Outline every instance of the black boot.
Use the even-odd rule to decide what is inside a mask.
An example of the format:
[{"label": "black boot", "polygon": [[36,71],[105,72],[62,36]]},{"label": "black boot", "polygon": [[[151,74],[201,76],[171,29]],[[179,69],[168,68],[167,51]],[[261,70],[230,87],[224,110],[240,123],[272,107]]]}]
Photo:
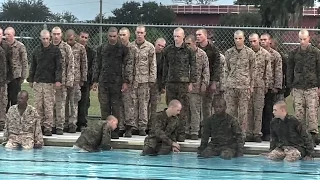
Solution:
[{"label": "black boot", "polygon": [[183,134],[179,135],[178,134],[177,141],[180,142],[184,142],[185,140],[185,135],[181,135]]},{"label": "black boot", "polygon": [[132,136],[132,126],[126,126],[125,137],[131,138]]}]

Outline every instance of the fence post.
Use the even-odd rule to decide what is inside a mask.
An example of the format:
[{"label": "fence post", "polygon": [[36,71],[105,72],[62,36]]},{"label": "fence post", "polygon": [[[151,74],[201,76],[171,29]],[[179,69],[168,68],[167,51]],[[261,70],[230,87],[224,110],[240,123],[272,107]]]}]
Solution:
[{"label": "fence post", "polygon": [[47,29],[47,24],[45,23],[44,22],[43,29]]}]

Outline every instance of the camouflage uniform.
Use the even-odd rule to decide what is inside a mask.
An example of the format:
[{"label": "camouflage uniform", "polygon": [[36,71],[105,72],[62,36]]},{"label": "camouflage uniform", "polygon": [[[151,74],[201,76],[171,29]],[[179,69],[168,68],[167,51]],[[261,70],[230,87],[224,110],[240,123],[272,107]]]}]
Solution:
[{"label": "camouflage uniform", "polygon": [[[224,67],[226,63],[225,61],[225,57],[224,55],[220,53],[220,71],[219,69],[220,75],[219,82],[217,84],[217,89],[214,95],[216,99],[217,98],[223,98],[224,90],[224,85],[225,81],[224,83],[226,77],[225,72],[226,74]],[[213,108],[210,109],[212,109],[211,112],[214,112]]]},{"label": "camouflage uniform", "polygon": [[271,57],[270,53],[266,50],[261,47],[260,48],[256,53],[256,61],[254,81],[254,91],[249,102],[248,113],[248,121],[247,128],[246,132],[248,137],[255,136],[261,136],[262,118],[263,111],[264,105],[264,101],[266,89],[269,89],[270,81],[272,80]]},{"label": "camouflage uniform", "polygon": [[9,108],[7,115],[6,124],[4,135],[4,141],[7,142],[6,147],[7,148],[16,148],[20,145],[25,149],[32,149],[35,144],[43,146],[44,144],[40,123],[40,118],[35,108],[30,105],[29,104],[21,116],[18,107],[18,105],[14,105]]},{"label": "camouflage uniform", "polygon": [[244,45],[244,48],[238,52],[235,46],[226,51],[225,56],[225,62],[226,60],[225,69],[226,73],[225,84],[225,93],[224,95],[226,100],[227,106],[227,112],[233,116],[239,119],[241,125],[243,129],[243,133],[245,133],[245,128],[247,124],[248,112],[248,106],[251,94],[249,91],[250,88],[253,88],[254,84],[254,73],[256,56],[254,51],[250,48]]},{"label": "camouflage uniform", "polygon": [[300,122],[298,119],[291,115],[287,115],[284,120],[276,118],[272,120],[271,125],[271,133],[270,152],[266,157],[273,160],[282,160],[284,159],[288,161],[295,161],[302,158],[306,156],[313,156],[314,152],[313,142],[310,135],[307,131],[305,127],[304,123]]},{"label": "camouflage uniform", "polygon": [[[210,78],[210,85],[214,81],[218,83],[220,79],[220,54],[218,49],[213,43],[211,40],[208,40],[208,42],[207,46],[203,47],[202,48],[199,44],[198,47],[205,51],[208,57],[209,62]],[[203,99],[203,118],[205,119],[209,117],[212,113],[212,105],[214,98],[215,93],[213,93],[210,89],[210,87],[208,87]]]},{"label": "camouflage uniform", "polygon": [[13,74],[13,80],[8,83],[8,106],[11,106],[17,104],[17,96],[18,94],[21,90],[21,82],[20,84],[21,79],[26,79],[27,77],[28,65],[28,61],[26,48],[24,44],[16,40],[15,39],[13,44],[11,44],[11,49],[12,55],[10,59],[11,70]]},{"label": "camouflage uniform", "polygon": [[55,91],[54,87],[56,82],[62,83],[62,67],[61,62],[62,56],[59,48],[51,44],[50,43],[49,47],[44,47],[41,45],[35,48],[32,58],[30,69],[29,76],[27,80],[28,82],[33,83],[34,95],[35,95],[34,104],[40,117],[41,121],[41,125],[44,126],[44,131],[52,131],[53,121],[53,111],[55,100]]},{"label": "camouflage uniform", "polygon": [[154,84],[156,81],[157,70],[157,66],[156,55],[154,45],[147,41],[146,40],[143,44],[139,45],[134,42],[133,44],[136,49],[136,56],[134,66],[134,71],[135,71],[133,83],[133,100],[137,102],[134,103],[135,109],[134,111],[138,113],[138,130],[146,130],[148,122],[148,107],[150,96],[150,84]]},{"label": "camouflage uniform", "polygon": [[[149,108],[149,119],[154,119],[156,115],[157,111],[157,105],[161,100],[161,92],[164,87],[162,87],[163,62],[162,53],[161,51],[160,53],[156,53],[157,67],[157,72],[156,83],[153,84],[150,89],[150,93]],[[148,121],[148,128],[149,130],[152,126],[151,121]]]},{"label": "camouflage uniform", "polygon": [[0,95],[1,99],[0,104],[0,131],[2,131],[5,125],[6,117],[6,110],[8,101],[7,98],[7,62],[4,49],[0,47]]},{"label": "camouflage uniform", "polygon": [[105,121],[100,121],[91,126],[88,127],[82,131],[80,136],[75,143],[75,146],[79,148],[89,152],[93,152],[101,150],[110,150],[111,148],[111,134],[112,130],[111,128],[107,126],[107,122]]},{"label": "camouflage uniform", "polygon": [[120,113],[121,109],[120,109],[122,102],[122,97],[121,90],[123,82],[127,82],[127,80],[123,78],[123,73],[124,63],[126,62],[126,58],[128,58],[128,48],[124,46],[118,41],[115,45],[111,45],[108,43],[103,44],[97,48],[97,58],[94,64],[93,77],[93,82],[95,83],[99,82],[98,93],[98,98],[100,103],[101,115],[101,119],[104,120],[111,114],[120,119]]},{"label": "camouflage uniform", "polygon": [[77,128],[78,110],[78,102],[80,101],[81,97],[80,84],[86,82],[87,80],[88,65],[87,60],[87,55],[86,50],[84,46],[77,42],[72,46],[71,47],[74,58],[74,79],[73,86],[67,88],[67,101],[66,101],[69,106],[69,117],[66,121],[65,126],[65,128]]},{"label": "camouflage uniform", "polygon": [[55,98],[54,119],[54,126],[58,129],[63,130],[66,119],[65,109],[66,109],[67,88],[73,86],[74,76],[74,58],[71,47],[65,42],[61,41],[58,46],[62,55],[61,63],[62,67],[62,86],[61,88],[56,90],[55,94]]},{"label": "camouflage uniform", "polygon": [[280,90],[282,89],[283,81],[282,60],[281,56],[278,52],[271,48],[268,50],[271,55],[271,67],[273,74],[272,73],[272,78],[269,85],[269,90],[265,95],[265,103],[263,111],[262,124],[262,133],[264,137],[269,136],[270,134],[270,123],[273,117],[273,106],[276,100],[276,94],[271,91],[272,87]]},{"label": "camouflage uniform", "polygon": [[[210,117],[204,120],[204,122],[202,126],[203,130],[200,147],[198,148],[198,152],[199,156],[207,158],[215,156],[219,156],[224,159],[230,159],[233,157],[242,156],[243,152],[244,144],[243,136],[242,135],[242,131],[238,120],[232,116],[226,113],[227,114],[220,115],[214,114]],[[211,134],[211,140],[208,144],[209,137]]]},{"label": "camouflage uniform", "polygon": [[193,85],[192,91],[190,93],[190,105],[190,116],[187,121],[186,128],[186,134],[193,135],[198,135],[199,129],[200,129],[200,125],[202,113],[202,98],[201,87],[204,86],[207,88],[209,84],[210,75],[209,70],[209,63],[208,58],[206,54],[202,49],[198,48],[195,52],[196,54],[197,77],[197,81]]},{"label": "camouflage uniform", "polygon": [[142,155],[164,155],[169,154],[172,150],[172,142],[176,142],[176,138],[178,131],[179,122],[179,118],[175,116],[169,118],[166,112],[167,108],[162,111],[157,113],[155,119],[151,119],[153,122],[151,129],[148,136],[145,138],[144,145],[142,153]]},{"label": "camouflage uniform", "polygon": [[190,83],[196,83],[197,79],[196,64],[196,58],[195,53],[184,44],[180,47],[175,47],[175,45],[170,45],[166,47],[163,51],[164,64],[163,75],[163,84],[167,84],[166,85],[167,105],[171,100],[176,99],[180,101],[182,105],[182,110],[180,116],[180,123],[177,141],[184,141],[185,137],[186,126],[186,122],[188,118],[189,108],[189,96],[188,87]]},{"label": "camouflage uniform", "polygon": [[320,52],[317,48],[310,45],[306,50],[303,50],[299,47],[291,52],[289,56],[288,66],[287,71],[287,84],[289,88],[293,88],[292,92],[296,117],[304,123],[307,127],[307,131],[318,135],[318,122],[317,117],[319,98],[317,93],[320,86]]}]

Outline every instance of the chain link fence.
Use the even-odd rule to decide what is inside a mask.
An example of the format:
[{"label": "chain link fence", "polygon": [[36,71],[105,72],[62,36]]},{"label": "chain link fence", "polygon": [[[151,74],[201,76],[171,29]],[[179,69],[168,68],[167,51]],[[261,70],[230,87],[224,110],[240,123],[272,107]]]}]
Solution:
[{"label": "chain link fence", "polygon": [[[191,34],[195,34],[196,30],[200,28],[204,28],[208,30],[208,34],[210,39],[214,40],[220,51],[224,52],[229,48],[233,46],[233,35],[236,30],[241,30],[245,31],[246,41],[248,45],[248,36],[252,33],[262,34],[267,32],[279,42],[279,49],[282,53],[286,54],[294,48],[298,46],[298,36],[299,28],[276,28],[254,27],[236,27],[214,26],[202,26],[180,25],[145,25],[147,29],[147,41],[154,42],[157,38],[161,37],[165,38],[169,44],[173,43],[173,31],[176,27],[180,27],[184,29],[186,35]],[[46,29],[51,30],[53,27],[58,26],[64,31],[71,29],[75,30],[78,33],[82,31],[87,31],[90,35],[89,44],[93,47],[98,47],[101,38],[102,42],[107,42],[107,30],[112,26],[116,27],[119,29],[123,27],[129,28],[131,32],[131,40],[134,40],[134,31],[137,24],[105,24],[83,23],[60,23],[38,22],[20,22],[0,21],[0,25],[2,29],[10,26],[15,29],[17,38],[26,45],[29,57],[31,55],[34,48],[40,43],[39,34],[42,29]],[[319,29],[309,29],[310,33],[312,37],[316,36],[320,31]],[[102,27],[102,32],[100,32],[100,27]]]}]

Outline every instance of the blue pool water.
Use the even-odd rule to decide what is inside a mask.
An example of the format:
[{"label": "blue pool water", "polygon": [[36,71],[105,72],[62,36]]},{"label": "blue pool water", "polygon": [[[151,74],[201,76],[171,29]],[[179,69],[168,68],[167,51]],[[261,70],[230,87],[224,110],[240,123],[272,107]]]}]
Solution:
[{"label": "blue pool water", "polygon": [[300,161],[295,163],[281,162],[273,162],[257,156],[248,156],[227,161],[218,158],[206,159],[198,159],[195,153],[183,153],[171,155],[154,157],[146,156],[139,156],[140,151],[128,150],[92,153],[80,153],[76,152],[70,148],[52,147],[46,147],[41,150],[32,150],[28,151],[14,150],[6,150],[0,146],[0,180],[41,180],[45,179],[60,180],[82,180],[111,179],[147,179],[156,180],[160,179],[185,180],[229,179],[273,179],[292,179],[296,180],[301,179],[320,179],[320,160],[305,162]]}]

